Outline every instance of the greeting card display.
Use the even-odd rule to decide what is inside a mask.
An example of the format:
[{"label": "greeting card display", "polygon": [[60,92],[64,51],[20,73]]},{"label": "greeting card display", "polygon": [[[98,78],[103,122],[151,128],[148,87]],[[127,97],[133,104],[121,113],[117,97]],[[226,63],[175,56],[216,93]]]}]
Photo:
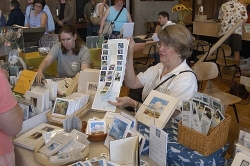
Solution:
[{"label": "greeting card display", "polygon": [[13,141],[14,144],[18,145],[31,150],[34,150],[37,144],[42,140],[43,140],[43,136],[42,138],[43,133],[52,131],[61,129],[61,128],[51,125],[43,123],[38,126],[32,129],[15,139]]},{"label": "greeting card display", "polygon": [[172,115],[179,101],[177,98],[162,93],[154,90],[152,90],[146,99],[141,106],[136,114],[137,119],[141,122],[148,126],[150,126],[150,124],[155,124],[157,127],[162,129],[166,124]]}]

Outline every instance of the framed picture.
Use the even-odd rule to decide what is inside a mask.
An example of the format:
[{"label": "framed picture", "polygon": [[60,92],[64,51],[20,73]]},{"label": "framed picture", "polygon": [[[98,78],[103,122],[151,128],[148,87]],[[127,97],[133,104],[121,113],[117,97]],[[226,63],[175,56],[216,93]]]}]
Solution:
[{"label": "framed picture", "polygon": [[105,134],[106,132],[106,124],[104,120],[100,120],[96,121],[91,121],[87,122],[90,124],[88,124],[89,128],[89,133],[92,135]]},{"label": "framed picture", "polygon": [[63,117],[66,117],[67,113],[71,106],[70,107],[70,102],[71,100],[64,99],[60,98],[56,98],[56,100],[52,111],[52,115]]}]

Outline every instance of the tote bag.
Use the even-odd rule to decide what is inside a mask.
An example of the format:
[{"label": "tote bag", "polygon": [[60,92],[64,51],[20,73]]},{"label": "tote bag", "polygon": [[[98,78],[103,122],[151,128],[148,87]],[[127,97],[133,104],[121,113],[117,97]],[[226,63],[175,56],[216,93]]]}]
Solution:
[{"label": "tote bag", "polygon": [[98,17],[91,17],[91,21],[93,25],[99,25],[101,20],[100,19],[99,15]]},{"label": "tote bag", "polygon": [[114,22],[110,22],[106,21],[103,28],[103,33],[104,35],[108,35],[112,34],[112,33],[114,26]]}]

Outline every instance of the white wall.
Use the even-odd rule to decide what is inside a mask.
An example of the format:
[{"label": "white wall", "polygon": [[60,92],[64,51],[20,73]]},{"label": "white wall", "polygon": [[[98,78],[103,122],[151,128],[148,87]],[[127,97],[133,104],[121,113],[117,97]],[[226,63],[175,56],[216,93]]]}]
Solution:
[{"label": "white wall", "polygon": [[157,21],[158,15],[158,13],[162,11],[166,11],[168,12],[170,16],[170,20],[177,20],[177,14],[175,11],[174,13],[171,11],[172,7],[176,5],[178,2],[178,0],[170,1],[148,1],[132,0],[131,9],[132,7],[132,18],[135,23],[134,32],[134,36],[139,35],[146,34],[147,30],[145,24],[145,22],[148,22]]}]

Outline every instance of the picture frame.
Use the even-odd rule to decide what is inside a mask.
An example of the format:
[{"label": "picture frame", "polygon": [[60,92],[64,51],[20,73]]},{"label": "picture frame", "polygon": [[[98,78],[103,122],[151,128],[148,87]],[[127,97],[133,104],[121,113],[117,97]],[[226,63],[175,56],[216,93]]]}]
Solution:
[{"label": "picture frame", "polygon": [[68,110],[71,108],[71,100],[60,98],[56,98],[53,108],[52,113],[52,115],[62,117],[66,117],[67,115]]},{"label": "picture frame", "polygon": [[131,126],[132,121],[126,118],[121,115],[117,114],[115,114],[110,130],[108,136],[115,140],[125,138],[129,130],[129,129]]},{"label": "picture frame", "polygon": [[106,122],[103,120],[97,120],[93,121],[89,121],[88,124],[89,130],[88,130],[90,135],[92,135],[105,134],[107,130],[106,129]]}]

